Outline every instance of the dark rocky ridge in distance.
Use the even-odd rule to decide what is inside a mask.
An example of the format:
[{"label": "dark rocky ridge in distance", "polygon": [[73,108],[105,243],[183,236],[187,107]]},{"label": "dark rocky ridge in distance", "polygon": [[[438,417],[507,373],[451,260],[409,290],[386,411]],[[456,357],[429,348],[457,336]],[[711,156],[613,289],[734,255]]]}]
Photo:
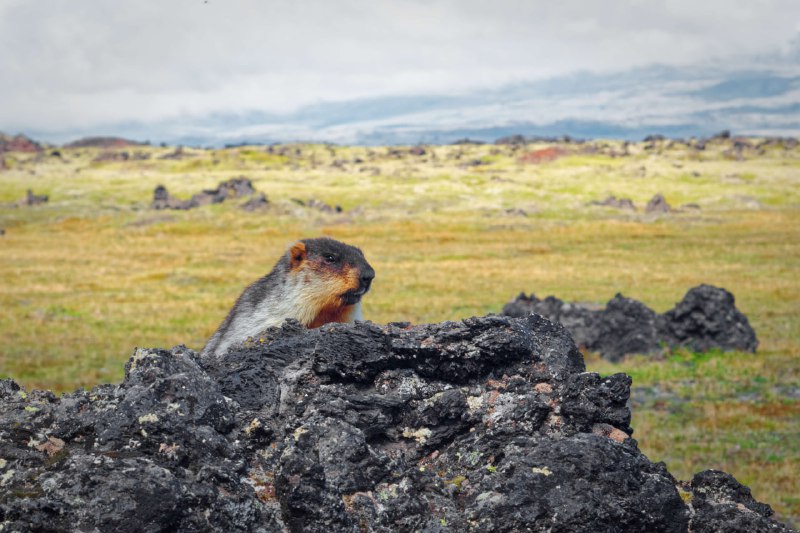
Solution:
[{"label": "dark rocky ridge in distance", "polygon": [[622,373],[604,377],[586,371],[582,357],[565,329],[534,314],[523,319],[495,316],[426,325],[331,324],[311,331],[289,322],[233,349],[222,359],[201,360],[191,349],[137,349],[126,366],[124,382],[61,396],[42,391],[23,392],[12,380],[0,381],[0,524],[5,531],[307,531],[311,532],[484,531],[709,531],[790,531],[770,518],[772,512],[726,472],[703,471],[690,482],[677,482],[661,463],[653,463],[636,447],[628,404],[631,379]]},{"label": "dark rocky ridge in distance", "polygon": [[91,147],[106,148],[118,148],[140,146],[146,145],[149,143],[145,143],[123,138],[110,136],[94,136],[92,137],[86,137],[67,143],[62,146],[65,148],[87,148]]},{"label": "dark rocky ridge in distance", "polygon": [[746,316],[736,308],[734,295],[722,288],[702,284],[689,290],[682,300],[672,310],[660,315],[642,303],[618,294],[602,309],[595,309],[583,304],[565,302],[553,296],[549,296],[542,300],[533,295],[527,296],[523,293],[504,306],[502,313],[507,316],[523,317],[535,312],[565,326],[578,345],[611,360],[618,360],[628,354],[645,354],[659,352],[669,348],[684,347],[697,351],[706,351],[711,349],[736,350],[755,352],[759,341]]}]

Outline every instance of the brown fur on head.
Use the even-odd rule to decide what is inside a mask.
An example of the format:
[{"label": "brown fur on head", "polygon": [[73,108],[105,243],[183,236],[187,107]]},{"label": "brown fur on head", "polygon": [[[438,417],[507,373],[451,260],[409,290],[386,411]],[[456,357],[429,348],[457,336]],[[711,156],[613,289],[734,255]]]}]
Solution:
[{"label": "brown fur on head", "polygon": [[358,309],[361,297],[369,290],[375,272],[359,249],[328,238],[299,240],[290,247],[287,254],[289,259],[290,275],[295,281],[296,296],[300,309],[300,321],[312,329],[331,322],[346,322],[351,320]]}]

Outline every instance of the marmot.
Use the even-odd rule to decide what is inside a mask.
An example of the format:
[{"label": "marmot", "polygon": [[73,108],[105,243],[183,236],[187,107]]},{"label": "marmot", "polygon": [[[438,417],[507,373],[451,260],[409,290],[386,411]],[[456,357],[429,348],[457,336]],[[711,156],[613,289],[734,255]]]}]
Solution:
[{"label": "marmot", "polygon": [[248,286],[239,297],[225,319],[208,341],[202,352],[203,357],[222,356],[230,346],[258,334],[268,327],[281,325],[288,318],[295,319],[308,328],[315,328],[330,322],[351,322],[362,319],[360,300],[369,289],[375,273],[360,249],[329,238],[303,239],[291,245],[270,273]]}]

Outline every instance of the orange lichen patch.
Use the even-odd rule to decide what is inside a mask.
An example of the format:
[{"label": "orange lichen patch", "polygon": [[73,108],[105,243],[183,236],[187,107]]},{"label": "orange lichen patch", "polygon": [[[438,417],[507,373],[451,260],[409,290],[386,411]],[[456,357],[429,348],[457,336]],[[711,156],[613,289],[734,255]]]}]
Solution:
[{"label": "orange lichen patch", "polygon": [[177,452],[180,448],[180,446],[176,444],[168,445],[165,443],[161,443],[159,447],[158,453],[163,454],[172,459],[175,459],[177,456]]},{"label": "orange lichen patch", "polygon": [[417,465],[421,467],[433,468],[437,458],[439,457],[440,451],[436,450],[428,455],[423,457],[417,461]]},{"label": "orange lichen patch", "polygon": [[508,383],[504,380],[499,380],[489,379],[487,382],[488,387],[490,387],[494,389],[503,390],[507,387]]},{"label": "orange lichen patch", "polygon": [[549,426],[557,428],[561,427],[563,424],[563,420],[561,416],[550,413],[546,422]]},{"label": "orange lichen patch", "polygon": [[531,366],[534,372],[541,374],[547,371],[547,367],[544,363],[538,362],[540,363],[535,363]]},{"label": "orange lichen patch", "polygon": [[547,148],[541,149],[530,152],[520,157],[520,162],[536,164],[553,161],[567,154],[567,152],[563,149],[555,147],[549,147]]},{"label": "orange lichen patch", "polygon": [[620,443],[624,442],[630,436],[623,431],[608,424],[602,423],[597,423],[592,426],[592,433],[605,437]]},{"label": "orange lichen patch", "polygon": [[271,502],[277,500],[277,493],[275,488],[272,483],[264,483],[255,490],[256,496],[260,501],[265,502]]},{"label": "orange lichen patch", "polygon": [[542,383],[537,383],[534,387],[534,391],[541,393],[548,394],[553,392],[553,388],[550,384],[545,382],[540,382]]},{"label": "orange lichen patch", "polygon": [[343,503],[345,508],[346,513],[352,513],[354,509],[352,504],[353,496],[348,494],[342,494],[341,497]]},{"label": "orange lichen patch", "polygon": [[492,407],[500,396],[500,392],[496,391],[491,391],[487,396],[487,404]]},{"label": "orange lichen patch", "polygon": [[46,441],[36,446],[36,450],[44,452],[49,456],[52,456],[57,453],[63,449],[65,445],[64,441],[58,438],[50,436]]},{"label": "orange lichen patch", "polygon": [[251,471],[248,477],[248,479],[253,488],[257,498],[264,503],[271,502],[277,500],[277,495],[275,485],[274,486],[275,478],[273,471],[265,471],[260,467],[258,467]]},{"label": "orange lichen patch", "polygon": [[358,511],[358,507],[362,507],[366,504],[368,506],[376,506],[377,502],[372,491],[365,491],[363,492],[355,492],[351,494],[342,494],[341,498],[345,508],[346,512],[351,513]]}]

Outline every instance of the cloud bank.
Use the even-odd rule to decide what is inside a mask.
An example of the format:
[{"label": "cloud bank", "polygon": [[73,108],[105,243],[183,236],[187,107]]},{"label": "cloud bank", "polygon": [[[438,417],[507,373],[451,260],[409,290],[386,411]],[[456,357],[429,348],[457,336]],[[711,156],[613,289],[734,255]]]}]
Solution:
[{"label": "cloud bank", "polygon": [[602,75],[654,64],[713,69],[791,69],[800,62],[800,4],[795,0],[726,1],[640,0],[542,2],[538,1],[354,1],[177,0],[166,3],[152,0],[108,2],[100,0],[31,2],[23,0],[0,0],[0,129],[10,131],[68,132],[164,121],[179,122],[213,114],[260,112],[287,116],[313,104],[391,97],[434,95],[452,99],[516,84],[559,78],[582,70]]}]

